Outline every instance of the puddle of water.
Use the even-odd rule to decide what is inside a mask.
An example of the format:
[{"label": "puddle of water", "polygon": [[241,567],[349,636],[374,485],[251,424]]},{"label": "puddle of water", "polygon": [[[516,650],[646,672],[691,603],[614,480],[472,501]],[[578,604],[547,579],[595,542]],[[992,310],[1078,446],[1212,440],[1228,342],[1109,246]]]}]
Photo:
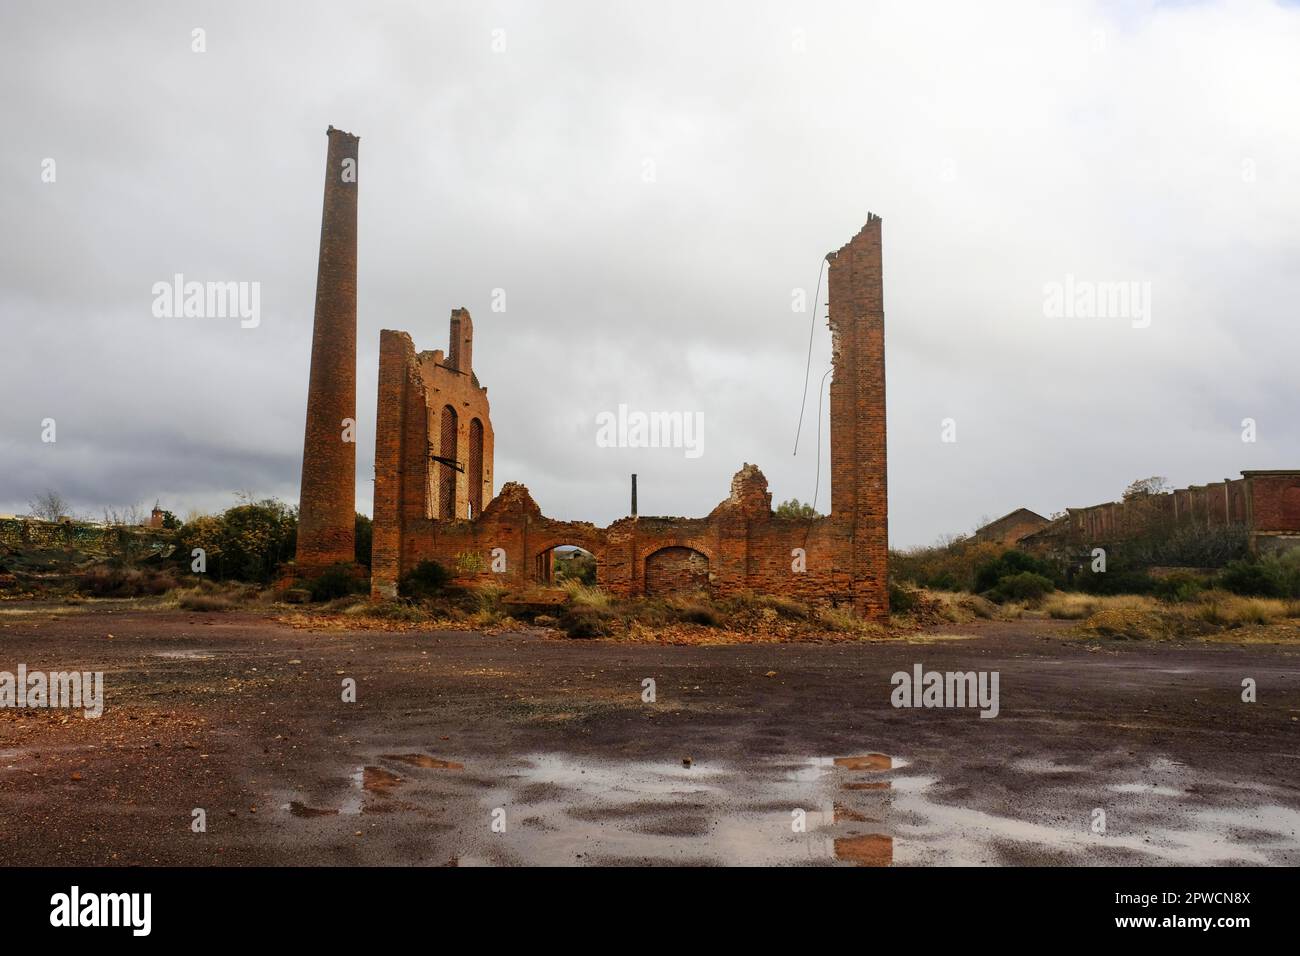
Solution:
[{"label": "puddle of water", "polygon": [[[388,812],[398,821],[413,809],[438,822],[439,836],[431,844],[429,863],[462,865],[689,864],[738,865],[980,865],[1039,861],[1094,865],[1124,862],[1196,865],[1300,863],[1300,812],[1280,805],[1197,809],[1183,782],[1192,772],[1174,761],[1158,758],[1107,783],[1107,771],[1027,757],[1012,766],[1044,775],[1041,787],[1015,802],[1015,817],[950,800],[940,775],[898,772],[910,762],[881,753],[767,761],[742,766],[708,762],[596,760],[543,752],[513,760],[469,761],[467,773],[400,775],[370,763],[355,768],[338,810],[313,807],[299,798],[283,805],[293,817]],[[373,756],[424,770],[466,769],[462,764],[415,752]],[[1099,788],[1107,792],[1108,833],[1096,834],[1089,824]],[[1217,782],[1198,777],[1200,798],[1221,788]],[[498,833],[488,825],[502,809],[507,829]],[[1133,782],[1134,776],[1160,783]]]},{"label": "puddle of water", "polygon": [[438,759],[422,753],[412,753],[410,754],[403,754],[383,755],[383,759],[404,763],[426,769],[453,769],[457,770],[464,769],[463,764],[456,762]]},{"label": "puddle of water", "polygon": [[1061,764],[1049,759],[1024,758],[1014,761],[1011,765],[1014,769],[1028,773],[1048,775],[1055,774],[1073,774],[1085,771],[1085,767],[1077,765]]},{"label": "puddle of water", "polygon": [[[517,805],[514,828],[476,846],[457,849],[459,865],[538,863],[649,863],[739,865],[834,863],[879,865],[893,856],[877,822],[882,816],[879,794],[835,800],[845,779],[855,773],[831,758],[774,762],[741,768],[697,761],[688,768],[672,762],[596,762],[555,754],[537,754],[525,759],[500,775],[483,773],[502,782],[477,798],[482,811]],[[893,762],[883,754],[848,761],[850,767],[868,767],[875,773]]]},{"label": "puddle of water", "polygon": [[1184,791],[1174,788],[1138,782],[1110,785],[1106,788],[1112,792],[1128,794],[1146,794],[1176,798],[1184,796]]},{"label": "puddle of water", "polygon": [[387,795],[401,783],[403,778],[396,774],[379,767],[371,766],[364,766],[361,771],[362,775],[361,781],[362,789],[368,792]]},{"label": "puddle of water", "polygon": [[893,837],[877,834],[867,834],[859,836],[837,838],[834,842],[834,851],[837,859],[863,866],[888,866],[892,864],[894,857]]},{"label": "puddle of water", "polygon": [[215,654],[193,649],[184,649],[180,650],[168,650],[153,652],[152,656],[167,659],[194,660],[210,660],[215,658]]},{"label": "puddle of water", "polygon": [[893,769],[892,757],[877,753],[872,753],[861,756],[834,758],[834,765],[849,770],[861,770],[876,771]]}]

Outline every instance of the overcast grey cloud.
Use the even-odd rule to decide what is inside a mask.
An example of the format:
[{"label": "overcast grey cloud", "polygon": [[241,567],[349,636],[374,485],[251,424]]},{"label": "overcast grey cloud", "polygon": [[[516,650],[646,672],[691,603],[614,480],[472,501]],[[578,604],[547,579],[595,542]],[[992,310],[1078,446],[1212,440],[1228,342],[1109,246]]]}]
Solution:
[{"label": "overcast grey cloud", "polygon": [[[548,515],[606,522],[627,512],[628,472],[638,472],[643,513],[704,514],[726,494],[730,476],[747,460],[763,467],[776,499],[814,496],[817,392],[811,390],[800,456],[792,457],[811,315],[792,311],[793,289],[812,297],[821,257],[850,239],[872,211],[884,218],[891,543],[914,546],[1023,505],[1045,513],[1115,498],[1131,479],[1159,473],[1178,485],[1218,480],[1247,468],[1300,467],[1300,426],[1294,412],[1300,255],[1300,8],[1282,3],[727,4],[9,3],[0,8],[0,82],[6,92],[0,166],[0,512],[25,512],[28,498],[52,486],[85,512],[157,499],[177,513],[226,507],[237,489],[297,501],[327,124],[360,134],[358,510],[370,512],[378,330],[408,329],[420,349],[445,348],[450,309],[469,307],[476,323],[475,368],[492,401],[497,481],[522,480]],[[704,413],[705,454],[596,447],[596,415],[620,405]],[[155,318],[150,287],[179,273],[191,279],[261,282],[261,325],[243,330],[237,319]],[[1122,318],[1049,318],[1043,287],[1067,279],[1151,284],[1150,327]],[[813,338],[812,385],[830,364],[822,314]],[[956,419],[957,442],[940,442],[942,419]],[[57,443],[40,441],[44,418],[57,420]],[[1258,422],[1258,442],[1240,440],[1245,417]],[[506,312],[491,311],[493,289],[506,290]],[[206,52],[192,52],[193,29],[205,30]],[[830,501],[825,466],[818,504]]]}]

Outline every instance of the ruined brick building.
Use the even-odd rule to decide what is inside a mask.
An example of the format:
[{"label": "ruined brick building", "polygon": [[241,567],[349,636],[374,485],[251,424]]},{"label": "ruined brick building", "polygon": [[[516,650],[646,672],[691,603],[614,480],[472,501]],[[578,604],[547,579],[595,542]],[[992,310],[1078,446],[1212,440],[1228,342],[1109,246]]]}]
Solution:
[{"label": "ruined brick building", "polygon": [[972,536],[976,541],[993,542],[1008,547],[1012,546],[1022,539],[1040,530],[1050,524],[1050,520],[1026,508],[1020,508],[978,528]]},{"label": "ruined brick building", "polygon": [[[523,485],[509,481],[494,495],[493,436],[487,394],[472,370],[473,326],[467,310],[452,312],[448,351],[417,351],[408,333],[384,330],[380,337],[371,586],[374,597],[393,595],[402,575],[424,559],[434,559],[466,580],[492,580],[518,589],[551,581],[555,548],[573,544],[595,555],[597,585],[621,596],[703,589],[720,596],[750,590],[848,606],[870,620],[887,618],[887,512],[883,298],[880,217],[869,216],[866,225],[844,247],[829,255],[829,308],[834,372],[830,388],[831,514],[813,519],[776,517],[764,475],[747,463],[733,477],[729,495],[704,518],[629,516],[606,527],[546,517]],[[331,130],[325,196],[302,489],[302,514],[311,521],[299,538],[298,565],[306,568],[351,557],[353,475],[351,450],[339,449],[335,422],[355,409],[355,183],[341,184],[331,173],[346,155],[356,156],[356,139]]]},{"label": "ruined brick building", "polygon": [[1043,528],[1019,539],[1018,546],[1038,553],[1066,555],[1100,546],[1115,545],[1141,536],[1165,536],[1184,528],[1219,529],[1241,529],[1251,553],[1264,554],[1300,546],[1300,470],[1250,470],[1241,472],[1243,477],[1082,508],[1068,508],[1064,515]]}]

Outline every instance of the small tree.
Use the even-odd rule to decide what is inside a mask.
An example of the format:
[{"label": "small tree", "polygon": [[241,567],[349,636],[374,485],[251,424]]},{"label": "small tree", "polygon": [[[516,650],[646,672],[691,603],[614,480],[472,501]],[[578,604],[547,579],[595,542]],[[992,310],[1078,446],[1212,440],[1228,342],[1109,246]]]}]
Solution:
[{"label": "small tree", "polygon": [[69,513],[69,504],[59,493],[48,488],[28,502],[31,517],[40,520],[55,522]]},{"label": "small tree", "polygon": [[1163,493],[1169,491],[1169,485],[1167,479],[1161,476],[1154,476],[1146,478],[1135,480],[1123,492],[1122,499],[1128,501]]},{"label": "small tree", "polygon": [[354,555],[356,563],[367,567],[371,566],[372,545],[373,537],[373,524],[371,518],[361,513],[356,513],[354,525]]},{"label": "small tree", "polygon": [[819,513],[815,510],[811,504],[801,502],[797,499],[793,498],[778,505],[775,511],[776,517],[789,518],[810,519],[820,517]]},{"label": "small tree", "polygon": [[436,561],[427,559],[422,561],[400,578],[398,588],[399,595],[416,599],[425,599],[439,596],[443,594],[452,578],[451,573]]}]

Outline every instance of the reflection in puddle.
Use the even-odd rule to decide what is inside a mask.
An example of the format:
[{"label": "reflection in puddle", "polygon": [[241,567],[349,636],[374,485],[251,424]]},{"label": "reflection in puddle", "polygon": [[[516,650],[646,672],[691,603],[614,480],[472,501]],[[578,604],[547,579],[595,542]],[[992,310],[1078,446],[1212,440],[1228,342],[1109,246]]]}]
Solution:
[{"label": "reflection in puddle", "polygon": [[362,768],[362,790],[385,795],[402,782],[402,778],[396,774],[378,767],[366,766]]},{"label": "reflection in puddle", "polygon": [[834,840],[835,857],[843,861],[855,863],[861,866],[889,866],[893,861],[893,841],[891,837],[879,834],[869,834],[860,836],[838,838]]},{"label": "reflection in puddle", "polygon": [[834,765],[849,770],[869,770],[873,771],[893,769],[892,759],[887,755],[876,753],[872,753],[863,756],[847,757],[840,757],[834,758]]},{"label": "reflection in puddle", "polygon": [[383,759],[404,763],[426,769],[463,769],[463,764],[439,759],[420,753],[412,753],[409,754],[384,755]]},{"label": "reflection in puddle", "polygon": [[[945,783],[937,774],[903,773],[908,761],[875,752],[840,757],[782,758],[737,765],[702,760],[620,761],[541,752],[516,759],[466,759],[466,764],[414,752],[374,755],[350,774],[350,784],[340,799],[289,793],[284,808],[294,818],[389,813],[385,826],[414,826],[431,864],[480,865],[929,865],[1169,863],[1190,865],[1300,862],[1300,811],[1272,804],[1251,808],[1217,805],[1197,797],[1218,785],[1202,774],[1193,788],[1190,769],[1167,759],[1125,766],[1121,777],[1110,770],[1027,757],[1007,765],[1010,772],[1034,773],[1040,781],[1007,811],[997,795]],[[1101,792],[1110,825],[1104,834],[1093,833],[1089,823]],[[401,775],[378,765],[381,761],[408,767]]]},{"label": "reflection in puddle", "polygon": [[[876,753],[863,757],[773,761],[739,768],[699,760],[687,768],[672,762],[597,762],[556,754],[536,754],[487,776],[494,780],[478,798],[482,811],[501,806],[514,811],[512,830],[457,856],[461,866],[546,863],[613,864],[807,865],[811,864],[887,865],[893,859],[892,840],[879,823],[888,816],[888,792],[846,793],[844,785],[865,772],[876,776],[894,766],[890,757]],[[887,791],[888,781],[875,782]]]}]

